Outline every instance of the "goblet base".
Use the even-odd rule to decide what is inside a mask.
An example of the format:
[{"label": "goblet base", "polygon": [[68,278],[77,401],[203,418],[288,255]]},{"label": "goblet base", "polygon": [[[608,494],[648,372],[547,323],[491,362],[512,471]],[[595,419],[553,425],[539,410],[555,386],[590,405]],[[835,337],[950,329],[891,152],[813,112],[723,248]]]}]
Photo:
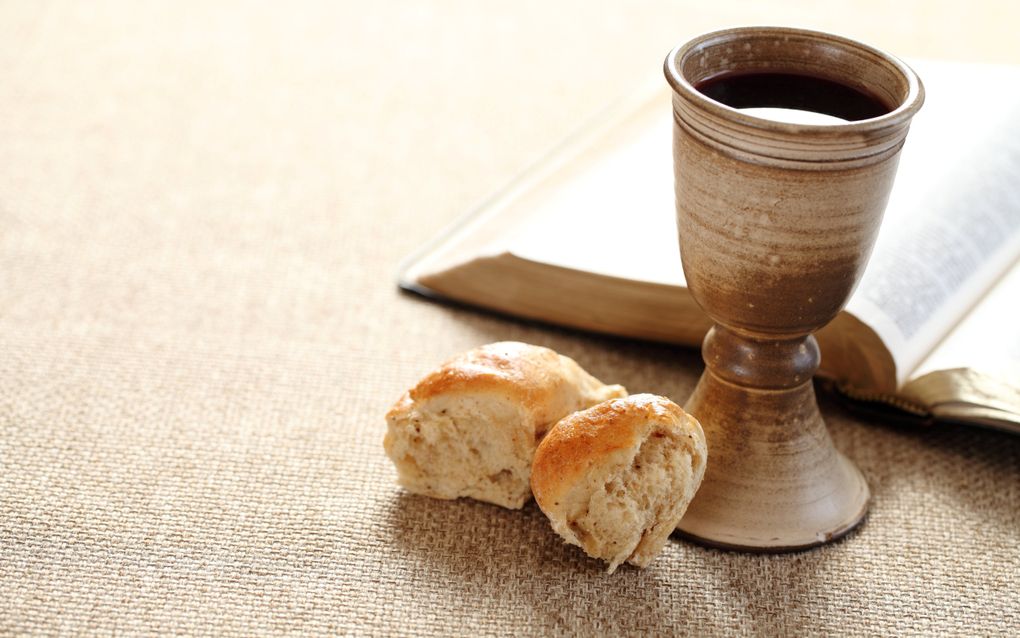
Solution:
[{"label": "goblet base", "polygon": [[710,448],[704,481],[678,528],[682,536],[699,543],[720,548],[764,552],[779,552],[805,549],[837,540],[858,525],[866,515],[870,493],[862,473],[845,457],[836,450],[819,411],[811,381],[789,389],[764,389],[739,386],[718,377],[707,368],[684,409],[700,419]]}]

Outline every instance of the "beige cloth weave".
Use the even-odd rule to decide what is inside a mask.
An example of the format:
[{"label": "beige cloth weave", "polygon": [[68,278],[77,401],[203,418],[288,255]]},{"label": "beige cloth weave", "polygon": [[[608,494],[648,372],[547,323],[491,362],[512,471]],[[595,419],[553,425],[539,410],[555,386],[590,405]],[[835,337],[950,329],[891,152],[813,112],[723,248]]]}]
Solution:
[{"label": "beige cloth weave", "polygon": [[[605,575],[602,566],[561,543],[533,504],[518,513],[472,502],[443,502],[402,494],[382,450],[383,412],[420,374],[457,351],[500,338],[545,344],[575,358],[601,379],[684,400],[700,371],[697,353],[544,329],[398,295],[392,283],[398,261],[643,75],[654,78],[667,48],[698,31],[738,21],[805,23],[863,37],[907,54],[955,54],[1001,60],[1013,53],[1012,20],[960,18],[954,3],[898,2],[896,20],[869,20],[870,1],[827,15],[810,3],[565,3],[384,2],[359,4],[83,3],[26,1],[0,7],[0,633],[191,633],[552,634],[1020,634],[1020,438],[947,425],[926,432],[864,422],[823,402],[835,441],[864,470],[875,496],[867,525],[844,542],[806,553],[760,557],[720,552],[673,540],[651,568]],[[924,22],[906,12],[924,6]]]}]

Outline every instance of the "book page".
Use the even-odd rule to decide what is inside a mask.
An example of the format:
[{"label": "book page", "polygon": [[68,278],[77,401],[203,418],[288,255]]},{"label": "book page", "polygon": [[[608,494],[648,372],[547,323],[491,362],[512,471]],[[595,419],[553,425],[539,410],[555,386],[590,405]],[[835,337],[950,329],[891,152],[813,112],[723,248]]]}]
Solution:
[{"label": "book page", "polygon": [[968,368],[1003,381],[1007,384],[1020,389],[1020,261],[1018,261],[1001,282],[997,284],[987,296],[979,302],[949,336],[918,367],[914,375],[915,379],[934,371]]},{"label": "book page", "polygon": [[[1020,69],[1005,67],[930,63],[915,65],[928,91],[926,102],[915,119],[902,154],[900,168],[876,247],[864,277],[847,310],[872,327],[883,339],[896,361],[898,385],[915,374],[915,369],[1020,255]],[[977,99],[971,90],[960,90],[962,77],[968,86],[995,86],[995,99]]]},{"label": "book page", "polygon": [[[532,262],[638,281],[685,286],[677,248],[673,206],[670,95],[663,81],[656,79],[608,106],[582,128],[571,133],[546,156],[405,261],[400,274],[401,285],[407,287],[471,260],[493,258],[508,253]],[[633,260],[628,252],[633,245],[651,238],[657,245],[646,253],[651,259]]]},{"label": "book page", "polygon": [[668,91],[662,87],[642,106],[599,140],[589,152],[583,170],[566,172],[545,185],[540,197],[532,199],[528,208],[516,207],[528,218],[507,241],[509,251],[525,259],[572,269],[632,280],[685,287],[676,229],[673,183],[671,105]]}]

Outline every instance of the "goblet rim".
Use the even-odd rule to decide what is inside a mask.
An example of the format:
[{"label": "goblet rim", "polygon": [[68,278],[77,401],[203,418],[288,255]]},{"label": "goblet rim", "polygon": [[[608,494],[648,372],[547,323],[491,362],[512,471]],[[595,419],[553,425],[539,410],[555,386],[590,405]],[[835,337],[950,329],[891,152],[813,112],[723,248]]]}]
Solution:
[{"label": "goblet rim", "polygon": [[[703,34],[675,47],[667,56],[664,63],[665,76],[672,89],[701,108],[715,115],[751,128],[783,134],[815,134],[823,136],[827,134],[868,133],[906,125],[921,107],[925,96],[923,84],[911,67],[898,57],[884,50],[850,38],[822,31],[782,26],[742,26],[717,30]],[[785,122],[756,116],[717,101],[701,93],[680,71],[679,61],[697,47],[740,34],[810,37],[857,49],[890,63],[906,81],[908,91],[898,105],[887,113],[867,119],[819,124]]]}]

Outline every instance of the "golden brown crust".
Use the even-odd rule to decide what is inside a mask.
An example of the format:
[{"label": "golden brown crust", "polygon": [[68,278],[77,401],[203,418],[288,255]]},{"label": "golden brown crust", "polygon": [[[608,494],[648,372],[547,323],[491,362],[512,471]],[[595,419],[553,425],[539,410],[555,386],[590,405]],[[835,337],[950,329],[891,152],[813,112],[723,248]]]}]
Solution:
[{"label": "golden brown crust", "polygon": [[395,418],[398,415],[411,409],[413,405],[409,392],[405,392],[401,397],[390,409],[384,417],[388,420]]},{"label": "golden brown crust", "polygon": [[554,365],[559,366],[559,355],[548,348],[510,341],[492,343],[470,350],[451,359],[424,377],[411,391],[411,398],[418,401],[465,388],[476,389],[481,385],[493,384],[523,392],[531,391],[543,385],[541,377],[545,376],[545,366]]},{"label": "golden brown crust", "polygon": [[597,463],[615,452],[637,445],[646,430],[656,422],[667,423],[681,422],[688,417],[680,407],[665,397],[643,394],[606,401],[583,411],[566,416],[553,427],[537,449],[532,469],[532,489],[537,502],[543,510],[555,506],[562,495]]},{"label": "golden brown crust", "polygon": [[537,424],[549,423],[562,415],[559,398],[571,392],[568,364],[583,374],[574,362],[561,356],[551,349],[518,342],[499,342],[485,345],[453,358],[428,374],[390,410],[393,415],[411,404],[464,391],[497,393],[532,413]]}]

